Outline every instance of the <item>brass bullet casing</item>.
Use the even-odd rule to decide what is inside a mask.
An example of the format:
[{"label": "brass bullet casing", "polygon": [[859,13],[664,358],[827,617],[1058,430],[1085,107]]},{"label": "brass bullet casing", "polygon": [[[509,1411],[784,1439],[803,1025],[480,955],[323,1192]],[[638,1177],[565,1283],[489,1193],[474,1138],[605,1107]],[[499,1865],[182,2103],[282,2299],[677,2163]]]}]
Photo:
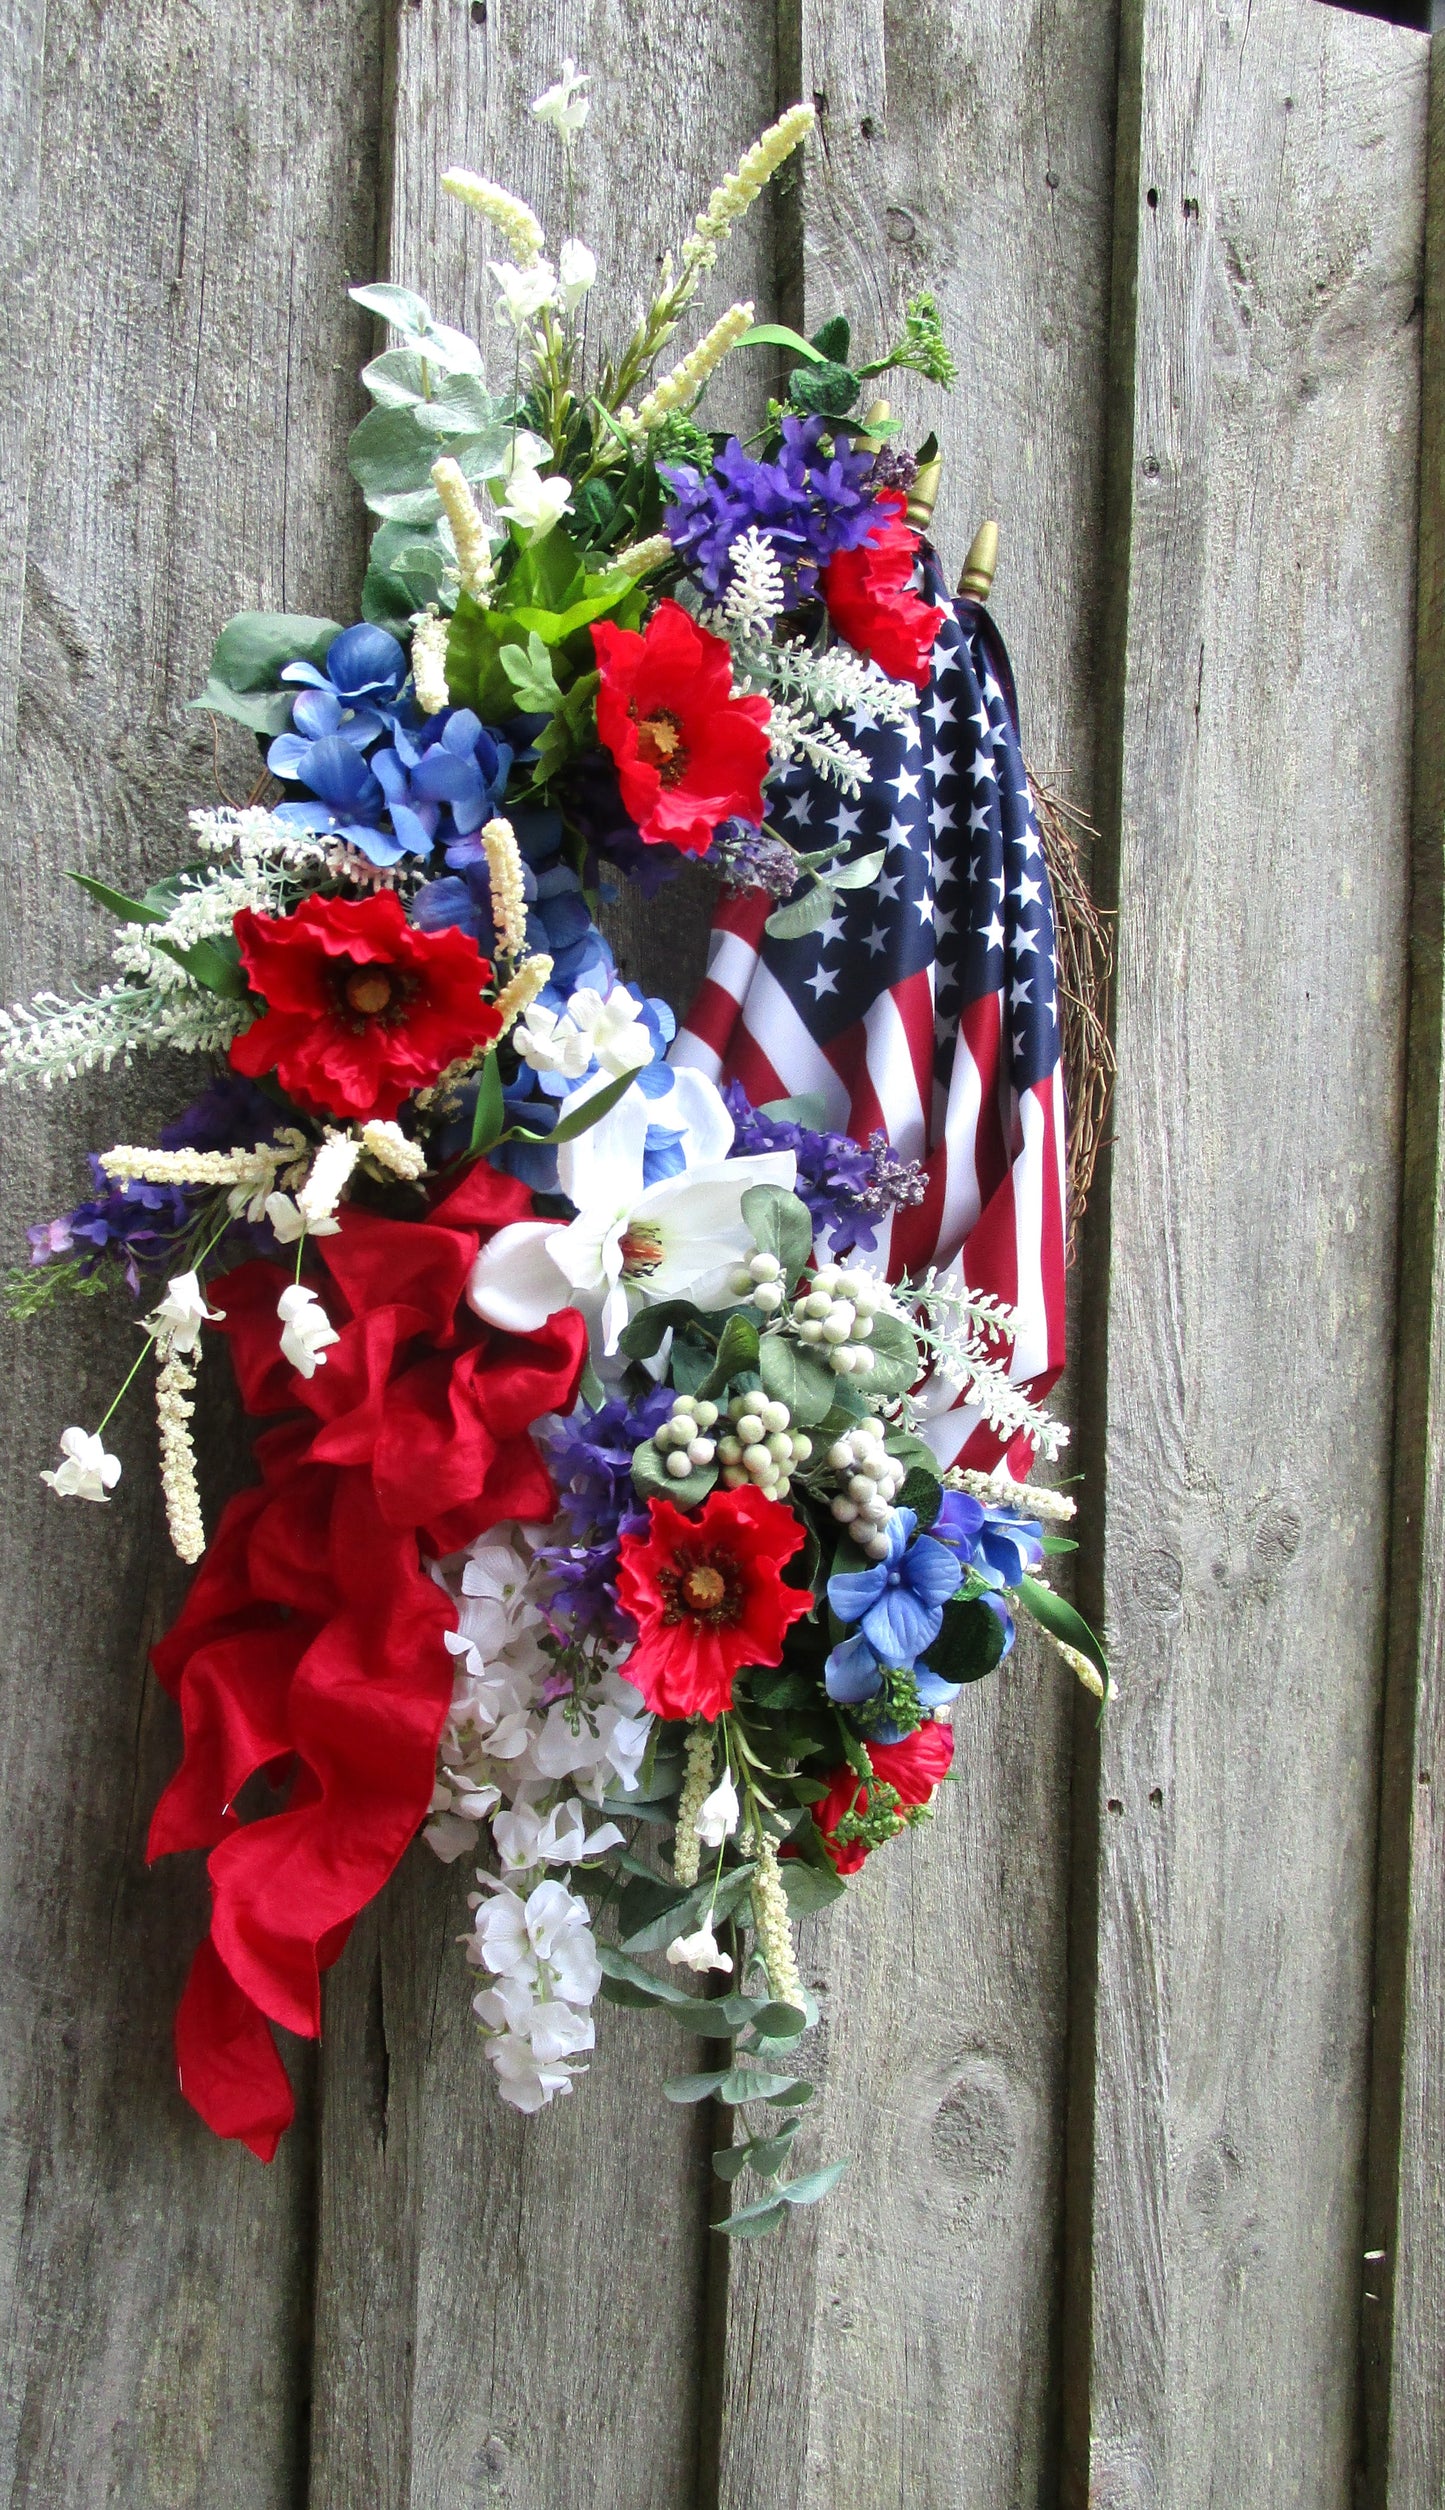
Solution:
[{"label": "brass bullet casing", "polygon": [[982,603],[987,603],[997,566],[999,536],[997,520],[988,519],[981,524],[969,549],[959,583],[959,593]]},{"label": "brass bullet casing", "polygon": [[941,483],[942,459],[940,455],[919,467],[907,504],[906,519],[910,527],[924,535],[928,532]]},{"label": "brass bullet casing", "polygon": [[882,440],[873,436],[870,431],[876,426],[886,422],[891,416],[890,404],[886,399],[880,398],[870,404],[864,415],[862,425],[863,431],[857,439],[857,449],[861,452],[868,452],[876,455],[880,448]]}]

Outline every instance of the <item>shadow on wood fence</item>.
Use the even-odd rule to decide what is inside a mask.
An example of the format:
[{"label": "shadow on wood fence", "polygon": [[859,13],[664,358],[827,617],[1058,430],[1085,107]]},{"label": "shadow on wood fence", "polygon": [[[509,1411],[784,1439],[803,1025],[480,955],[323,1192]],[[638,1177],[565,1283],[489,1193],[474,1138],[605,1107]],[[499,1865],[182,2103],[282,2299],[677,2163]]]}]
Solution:
[{"label": "shadow on wood fence", "polygon": [[[211,734],[184,712],[220,619],[241,605],[349,615],[361,581],[363,520],[343,459],[369,333],[345,286],[379,274],[421,286],[451,319],[486,319],[482,232],[437,187],[450,162],[485,168],[561,219],[554,163],[524,108],[570,50],[595,79],[577,225],[602,259],[608,311],[628,310],[716,172],[799,92],[822,116],[802,179],[736,241],[714,291],[811,324],[842,302],[880,339],[913,287],[936,288],[963,370],[947,414],[938,542],[954,567],[983,513],[1004,531],[995,607],[1019,668],[1030,752],[1106,829],[1098,882],[1118,910],[1116,1147],[1095,1204],[1077,1304],[1086,1585],[1110,1632],[1121,1688],[1102,1731],[1025,1648],[956,1713],[962,1784],[910,1855],[877,1860],[845,1910],[815,1922],[829,2147],[856,2156],[840,2194],[773,2243],[712,2253],[707,2118],[657,2098],[657,2022],[615,2009],[582,2096],[522,2123],[484,2083],[456,1955],[459,1879],[415,1853],[334,1972],[321,2054],[295,2053],[302,2117],[272,2169],[209,2140],[173,2089],[169,2017],[203,1912],[201,1872],[142,1869],[143,1828],[177,1741],[144,1659],[179,1593],[145,1466],[145,1423],[120,1429],[130,1502],[101,1519],[44,1505],[36,1476],[84,1386],[109,1388],[130,1328],[93,1312],[6,1333],[0,2207],[5,2340],[0,2493],[8,2504],[144,2510],[822,2510],[1204,2510],[1436,2510],[1445,2492],[1445,1871],[1434,1804],[1445,1785],[1440,1164],[1445,179],[1427,211],[1429,39],[1291,0],[739,0],[686,13],[657,0],[0,1],[7,372],[0,402],[0,737],[7,999],[97,970],[99,941],[61,866],[154,878],[212,780]],[[74,1201],[83,1145],[118,1135],[113,1084],[3,1105],[8,1255],[27,1217]],[[680,998],[706,927],[701,885],[621,933],[635,973]],[[236,1412],[211,1388],[211,1504],[246,1472]],[[169,1087],[159,1065],[127,1082],[126,1123],[153,1126]]]}]

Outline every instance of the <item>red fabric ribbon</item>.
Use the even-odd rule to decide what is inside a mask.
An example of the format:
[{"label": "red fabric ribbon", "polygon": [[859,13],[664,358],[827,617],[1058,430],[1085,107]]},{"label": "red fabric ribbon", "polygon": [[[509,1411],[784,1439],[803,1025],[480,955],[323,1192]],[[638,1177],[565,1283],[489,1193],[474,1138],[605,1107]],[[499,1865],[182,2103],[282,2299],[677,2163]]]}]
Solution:
[{"label": "red fabric ribbon", "polygon": [[[320,2034],[320,1973],[337,1958],[357,1914],[385,1883],[430,1808],[437,1743],[451,1698],[453,1605],[425,1567],[504,1518],[549,1519],[555,1494],[528,1430],[543,1413],[571,1408],[587,1346],[583,1318],[564,1309],[535,1335],[505,1335],[483,1324],[464,1303],[465,1284],[482,1239],[532,1210],[527,1190],[480,1163],[426,1221],[400,1223],[348,1206],[338,1235],[314,1242],[338,1294],[325,1301],[340,1337],[308,1381],[281,1356],[277,1300],[284,1278],[267,1262],[244,1265],[215,1287],[245,1404],[253,1415],[302,1412],[258,1440],[262,1485],[231,1500],[175,1626],[152,1654],[158,1677],[181,1706],[185,1754],[152,1819],[147,1857],[207,1847],[213,1913],[175,2017],[182,2092],[212,2128],[269,2161],[293,2113],[292,2095],[267,2020],[309,2037]],[[243,1823],[233,1807],[247,1780],[260,1770],[291,1779],[285,1809]]]}]

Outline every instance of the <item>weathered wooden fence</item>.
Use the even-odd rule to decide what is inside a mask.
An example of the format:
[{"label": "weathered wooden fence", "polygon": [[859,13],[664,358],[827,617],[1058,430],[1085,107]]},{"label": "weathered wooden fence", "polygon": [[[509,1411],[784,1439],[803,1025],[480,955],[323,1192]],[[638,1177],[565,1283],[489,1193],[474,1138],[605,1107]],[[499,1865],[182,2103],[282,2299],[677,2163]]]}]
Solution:
[{"label": "weathered wooden fence", "polygon": [[[0,2445],[5,2502],[135,2510],[822,2510],[1083,2510],[1436,2510],[1445,2494],[1445,1773],[1441,975],[1445,733],[1445,90],[1424,37],[1291,0],[432,0],[0,0],[5,150],[0,752],[6,997],[97,971],[102,938],[61,867],[154,877],[212,782],[211,733],[184,712],[220,618],[242,604],[349,614],[364,543],[343,454],[369,338],[345,285],[378,274],[419,285],[454,319],[486,320],[482,235],[437,188],[449,162],[490,170],[560,220],[556,166],[525,105],[570,50],[595,81],[578,219],[625,313],[713,173],[799,92],[822,117],[802,178],[743,231],[716,287],[797,319],[845,305],[880,336],[912,286],[937,288],[964,371],[946,416],[938,541],[955,564],[982,514],[1004,529],[995,606],[1018,663],[1032,759],[1096,809],[1118,934],[1116,1135],[1079,1281],[1074,1409],[1086,1473],[1084,1589],[1111,1634],[1120,1687],[1103,1728],[1029,1655],[959,1703],[960,1785],[925,1839],[879,1860],[815,1934],[830,2147],[856,2156],[841,2192],[780,2239],[725,2255],[709,2235],[708,2120],[658,2099],[662,2023],[612,2011],[583,2094],[524,2124],[484,2084],[456,1951],[459,1879],[416,1852],[333,1974],[322,2051],[296,2051],[300,2119],[271,2170],[206,2137],[173,2088],[169,2016],[204,1909],[200,1870],[142,1869],[144,1824],[177,1742],[145,1655],[180,1592],[148,1488],[145,1422],[120,1425],[126,1498],[103,1518],[41,1499],[53,1434],[113,1384],[129,1328],[91,1308],[5,1336]],[[3,1105],[8,1256],[26,1218],[74,1201],[82,1146],[120,1133],[113,1083]],[[701,887],[625,935],[637,972],[679,997],[699,962]],[[246,1470],[237,1417],[211,1388],[212,1505]],[[154,1124],[173,1078],[157,1064],[125,1085],[125,1123]]]}]

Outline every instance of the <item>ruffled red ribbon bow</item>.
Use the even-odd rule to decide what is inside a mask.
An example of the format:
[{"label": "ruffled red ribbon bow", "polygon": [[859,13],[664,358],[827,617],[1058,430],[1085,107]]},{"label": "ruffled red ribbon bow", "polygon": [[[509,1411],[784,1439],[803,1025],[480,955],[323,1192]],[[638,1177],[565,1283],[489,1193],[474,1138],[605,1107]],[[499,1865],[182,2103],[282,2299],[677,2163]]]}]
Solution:
[{"label": "ruffled red ribbon bow", "polygon": [[[257,1415],[304,1411],[258,1440],[262,1485],[231,1500],[176,1625],[154,1651],[156,1673],[181,1706],[185,1754],[152,1819],[147,1857],[207,1847],[213,1913],[176,2013],[176,2048],[182,2091],[212,2129],[270,2160],[295,2107],[268,2021],[309,2037],[320,2034],[320,1973],[338,1957],[357,1914],[384,1884],[429,1811],[438,1741],[452,1695],[454,1607],[425,1567],[504,1518],[548,1519],[556,1500],[528,1428],[544,1413],[571,1409],[587,1345],[583,1318],[563,1309],[538,1334],[505,1335],[483,1324],[464,1303],[466,1281],[483,1237],[532,1211],[526,1189],[479,1164],[426,1221],[399,1223],[349,1206],[338,1235],[315,1242],[338,1294],[326,1302],[340,1337],[308,1381],[281,1356],[277,1268],[258,1261],[231,1273],[216,1289],[246,1410]],[[284,1810],[242,1823],[233,1807],[248,1778],[293,1772]]]}]

